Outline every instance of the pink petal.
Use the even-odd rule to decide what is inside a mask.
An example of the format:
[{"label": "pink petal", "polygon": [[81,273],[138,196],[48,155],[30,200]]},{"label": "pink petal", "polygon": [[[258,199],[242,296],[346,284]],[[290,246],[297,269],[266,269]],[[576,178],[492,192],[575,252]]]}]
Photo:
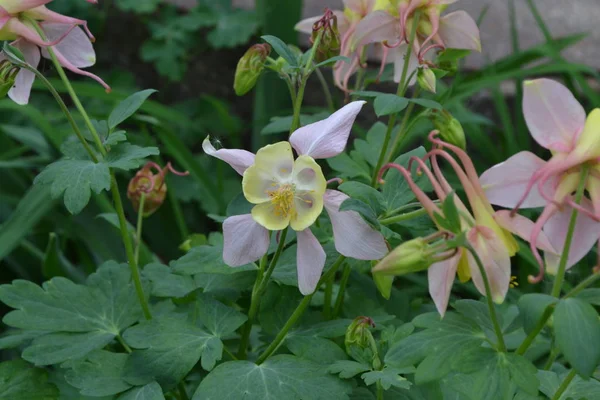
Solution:
[{"label": "pink petal", "polygon": [[238,174],[243,175],[247,168],[254,164],[255,155],[249,151],[237,149],[223,149],[216,150],[210,141],[210,137],[208,135],[203,142],[202,146],[205,153],[210,156],[217,158],[229,164]]},{"label": "pink petal", "polygon": [[351,46],[354,48],[371,43],[389,42],[389,44],[395,44],[400,40],[399,23],[399,19],[382,10],[378,10],[369,14],[358,23]]},{"label": "pink petal", "polygon": [[302,127],[293,132],[289,140],[292,145],[299,155],[308,155],[315,159],[332,157],[338,155],[345,149],[352,126],[357,115],[366,101],[353,101],[334,113],[326,119]]},{"label": "pink petal", "polygon": [[[563,252],[568,227],[572,212],[572,208],[565,205],[550,218],[543,227],[543,231],[547,236],[553,246],[557,251],[558,255],[550,253],[545,253],[545,257],[547,265],[547,271],[552,274],[556,274],[558,267],[560,256]],[[582,213],[578,213],[575,228],[567,262],[567,269],[571,267],[583,258],[591,249],[600,237],[600,224]],[[586,198],[581,205],[587,209],[592,211],[592,205]]]},{"label": "pink petal", "polygon": [[446,260],[438,262],[432,265],[428,270],[429,293],[433,300],[439,313],[443,317],[447,308],[452,286],[454,282],[457,270],[458,264],[463,254],[462,249],[454,256]]},{"label": "pink petal", "polygon": [[375,230],[368,225],[356,211],[339,211],[340,205],[349,197],[343,193],[335,190],[327,190],[324,196],[324,205],[329,215],[333,227],[333,231],[336,251],[345,256],[361,260],[375,260],[380,259],[386,255],[388,250],[385,240],[381,233]]},{"label": "pink petal", "polygon": [[297,236],[297,269],[299,290],[304,295],[312,294],[315,290],[325,264],[326,254],[322,247],[309,228],[304,230],[296,232]]},{"label": "pink petal", "polygon": [[548,149],[564,152],[568,152],[574,145],[585,124],[586,118],[585,110],[569,90],[558,82],[548,79],[538,79],[524,82],[523,111],[527,125],[532,136],[540,145]]},{"label": "pink petal", "polygon": [[470,15],[464,11],[456,11],[446,15],[440,19],[438,34],[439,34],[446,48],[473,50],[481,52],[481,48],[480,33],[476,23]]},{"label": "pink petal", "polygon": [[[524,216],[517,214],[511,215],[511,211],[505,210],[501,210],[494,213],[494,220],[503,228],[527,241],[530,240],[534,226],[534,222]],[[542,231],[539,235],[537,239],[536,247],[547,252],[556,253],[555,249],[546,235]]]},{"label": "pink petal", "polygon": [[[494,302],[499,303],[503,302],[509,287],[511,272],[510,257],[504,244],[491,229],[481,226],[476,226],[469,231],[468,235],[468,239],[470,243],[475,250],[482,262],[490,285],[491,295]],[[484,281],[479,268],[472,254],[468,252],[468,260],[473,282],[481,294],[486,296]]]},{"label": "pink petal", "polygon": [[[91,42],[87,35],[79,28],[72,29],[73,25],[69,24],[55,23],[43,23],[42,27],[47,36],[49,41],[54,41],[64,36],[64,37],[58,44],[54,46],[54,50],[59,52],[73,65],[78,68],[82,68],[89,67],[95,64],[96,60],[96,56]],[[42,48],[42,55],[49,59],[50,57],[46,49]],[[63,35],[71,30],[66,36]]]},{"label": "pink petal", "polygon": [[3,0],[0,5],[3,8],[9,13],[14,15],[22,12],[27,11],[40,6],[50,3],[53,0]]},{"label": "pink petal", "polygon": [[[405,59],[407,52],[408,48],[408,44],[404,44],[390,50],[390,56],[394,63],[394,82],[398,83],[401,81],[405,63]],[[410,57],[407,70],[405,78],[408,79],[415,70],[419,67],[419,63],[418,58],[414,52],[415,51],[409,51]],[[413,86],[416,82],[416,74],[412,76],[412,77],[408,84]],[[433,53],[431,52],[426,55],[426,58]]]},{"label": "pink petal", "polygon": [[250,214],[245,214],[227,218],[223,223],[223,234],[224,238],[223,257],[226,264],[232,267],[242,266],[260,259],[267,251],[270,243],[268,230],[256,223]]},{"label": "pink petal", "polygon": [[[499,205],[503,207],[512,208],[516,206],[518,202],[525,193],[528,183],[535,172],[544,166],[546,162],[530,152],[524,151],[516,154],[505,161],[492,167],[483,173],[480,178],[480,182],[491,204]],[[539,192],[536,184],[532,189],[524,202],[520,208],[530,208],[541,207],[545,205],[546,201]],[[547,186],[547,193],[552,193],[550,180]]]},{"label": "pink petal", "polygon": [[[10,98],[18,104],[23,105],[28,104],[29,99],[32,86],[35,79],[35,74],[22,68],[17,75],[15,82],[12,88],[10,89],[8,94]],[[21,39],[11,43],[22,52],[27,63],[36,69],[41,58],[40,55],[39,48],[35,45]],[[3,54],[3,59],[5,58]]]}]

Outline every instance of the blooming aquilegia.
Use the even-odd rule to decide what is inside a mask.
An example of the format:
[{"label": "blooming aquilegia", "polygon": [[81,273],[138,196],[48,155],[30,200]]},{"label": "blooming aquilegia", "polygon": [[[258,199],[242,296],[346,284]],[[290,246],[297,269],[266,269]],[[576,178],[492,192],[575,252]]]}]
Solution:
[{"label": "blooming aquilegia", "polygon": [[[52,11],[44,6],[52,0],[0,0],[0,40],[11,41],[13,45],[23,53],[26,62],[36,69],[40,61],[40,51],[45,58],[50,58],[46,48],[52,47],[59,63],[64,67],[74,73],[90,77],[104,86],[107,91],[111,89],[100,77],[80,69],[94,65],[96,58],[92,43],[94,38],[87,28],[86,21],[62,15]],[[21,69],[16,78],[15,83],[9,92],[10,98],[18,104],[27,104],[35,75],[30,71]],[[5,54],[0,54],[0,60],[6,59]],[[38,25],[42,32],[37,32]],[[94,4],[96,1],[87,1]]]},{"label": "blooming aquilegia", "polygon": [[[544,277],[544,262],[535,247],[541,233],[545,234],[559,254],[545,252],[545,261],[548,272],[555,274],[558,268],[559,256],[563,250],[573,207],[581,211],[578,215],[574,229],[572,245],[569,250],[566,268],[570,268],[587,254],[600,237],[600,179],[598,175],[600,171],[600,144],[598,137],[600,130],[600,109],[594,109],[587,117],[584,109],[569,90],[558,82],[547,79],[538,79],[524,83],[523,111],[527,125],[532,136],[538,144],[552,152],[552,158],[546,162],[531,152],[523,151],[482,173],[481,181],[491,204],[515,209],[545,207],[537,221],[529,239],[534,254],[540,266],[540,272],[537,277],[530,277],[531,282],[538,282]],[[584,166],[589,169],[584,186],[590,198],[584,197],[580,204],[575,204],[573,196],[581,179]]]},{"label": "blooming aquilegia", "polygon": [[[327,182],[320,167],[315,160],[336,156],[344,150],[355,118],[365,102],[355,101],[345,106],[326,119],[300,128],[291,134],[289,142],[281,142],[263,147],[255,155],[245,150],[227,149],[215,149],[207,137],[202,146],[206,153],[230,164],[243,178],[242,182],[243,194],[250,203],[255,204],[250,214],[229,217],[223,222],[224,244],[223,258],[227,265],[236,267],[256,261],[266,254],[270,243],[269,231],[280,231],[291,227],[297,234],[297,269],[299,289],[305,295],[314,292],[325,263],[326,254],[310,228],[325,208],[331,220],[336,251],[345,256],[362,260],[374,260],[382,258],[388,250],[383,236],[368,225],[359,214],[353,211],[339,211],[340,206],[348,197],[344,193],[326,188]],[[294,160],[292,148],[299,156]]]}]

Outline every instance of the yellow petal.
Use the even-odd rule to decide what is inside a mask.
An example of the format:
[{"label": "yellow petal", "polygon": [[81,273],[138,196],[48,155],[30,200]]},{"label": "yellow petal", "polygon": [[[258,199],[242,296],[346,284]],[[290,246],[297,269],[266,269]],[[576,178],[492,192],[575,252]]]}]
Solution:
[{"label": "yellow petal", "polygon": [[254,164],[247,169],[243,175],[242,186],[244,195],[249,202],[255,204],[259,204],[270,200],[268,192],[274,190],[281,184],[290,180],[293,168],[293,155],[289,142],[280,142],[275,144],[266,146],[260,149],[256,155]]},{"label": "yellow petal", "polygon": [[265,228],[269,230],[280,230],[284,229],[289,225],[290,221],[290,215],[285,215],[277,212],[274,205],[270,202],[271,201],[259,204],[254,207],[251,212],[253,219],[259,224]]},{"label": "yellow petal", "polygon": [[463,253],[460,258],[457,269],[457,271],[460,282],[464,283],[470,280],[471,276],[471,273],[467,255],[465,251],[463,251]]},{"label": "yellow petal", "polygon": [[321,196],[325,193],[326,187],[326,180],[322,172],[321,168],[311,156],[301,156],[296,159],[294,164],[292,180],[297,191],[309,191],[313,193],[317,196]]},{"label": "yellow petal", "polygon": [[575,152],[583,156],[587,159],[590,159],[600,157],[600,109],[598,108],[592,110],[588,116],[584,128],[577,141]]},{"label": "yellow petal", "polygon": [[290,226],[297,231],[301,231],[307,228],[313,224],[323,210],[323,194],[318,195],[310,192],[296,192],[295,203],[295,213],[291,219]]}]

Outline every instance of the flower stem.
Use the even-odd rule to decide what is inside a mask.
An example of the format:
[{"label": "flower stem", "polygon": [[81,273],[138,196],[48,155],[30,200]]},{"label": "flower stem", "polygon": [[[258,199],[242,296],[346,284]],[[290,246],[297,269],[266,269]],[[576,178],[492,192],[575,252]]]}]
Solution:
[{"label": "flower stem", "polygon": [[[414,22],[410,34],[410,38],[405,56],[403,69],[396,93],[399,96],[404,96],[407,87],[406,82],[407,72],[414,41],[416,35],[416,31],[419,21],[420,13],[416,12]],[[395,125],[398,114],[394,113],[389,117],[388,124],[381,150],[371,181],[371,186],[376,187],[377,185],[377,178],[380,170],[383,165],[387,152],[392,132]]]},{"label": "flower stem", "polygon": [[[265,351],[259,356],[256,362],[258,365],[262,363],[275,352],[284,340],[289,330],[293,327],[303,314],[310,303],[314,294],[314,293],[304,297],[293,313],[289,318],[281,330]],[[329,270],[320,279],[314,292],[316,292],[322,284],[331,278],[334,277],[337,270],[344,261],[346,257],[340,255]]]},{"label": "flower stem", "polygon": [[179,396],[180,400],[189,400],[183,381],[180,381],[178,385]]},{"label": "flower stem", "polygon": [[294,104],[294,110],[292,124],[290,130],[290,134],[300,127],[300,115],[304,94],[305,89],[307,81],[312,71],[311,70],[317,47],[318,47],[323,35],[322,30],[317,36],[314,42],[310,51],[308,59],[303,72],[301,75],[300,83]]},{"label": "flower stem", "polygon": [[[411,129],[406,129],[408,124],[409,119],[415,107],[415,103],[411,102],[408,107],[404,115],[399,129],[397,135],[396,135],[385,160],[385,164],[386,163],[390,162],[399,149],[401,144],[403,140],[406,136],[406,133]],[[414,91],[412,98],[417,98],[420,92],[420,87],[417,86]]]},{"label": "flower stem", "polygon": [[554,305],[547,306],[539,320],[534,328],[528,335],[521,344],[516,351],[516,354],[523,355],[529,347],[533,342],[535,338],[541,332],[545,326],[547,321],[552,314],[554,309]]},{"label": "flower stem", "polygon": [[486,294],[486,299],[490,316],[497,338],[498,343],[497,344],[498,350],[501,352],[506,352],[506,347],[503,336],[502,331],[498,319],[492,297],[491,289],[488,277],[482,262],[479,256],[475,250],[471,245],[467,245],[465,248],[471,253],[481,273],[485,288]]},{"label": "flower stem", "polygon": [[376,391],[377,395],[377,400],[383,400],[384,398],[384,392],[383,387],[379,381],[378,380],[376,387],[377,387]]},{"label": "flower stem", "polygon": [[142,232],[143,220],[144,216],[143,213],[146,194],[142,193],[140,197],[137,222],[136,235],[135,252],[134,257],[136,265],[139,265],[139,255],[142,239]]},{"label": "flower stem", "polygon": [[552,398],[552,400],[556,400],[560,399],[562,395],[567,389],[570,384],[575,377],[576,376],[576,372],[573,368],[563,381]]},{"label": "flower stem", "polygon": [[[577,222],[578,210],[574,208],[571,214],[562,254],[560,259],[558,271],[552,289],[551,295],[555,297],[560,297],[562,287],[564,279],[568,257],[573,238],[574,230]],[[575,196],[575,203],[580,204],[584,193],[589,169],[587,165],[582,168],[580,179],[581,177]]]},{"label": "flower stem", "polygon": [[132,349],[129,347],[120,334],[119,334],[116,336],[117,340],[125,350],[128,353],[132,353]]},{"label": "flower stem", "polygon": [[567,298],[575,296],[585,289],[587,287],[591,285],[600,279],[600,272],[595,272],[587,278],[581,282],[574,288],[565,295],[564,298]]},{"label": "flower stem", "polygon": [[322,87],[328,109],[331,113],[334,113],[336,109],[335,106],[332,95],[327,82],[323,74],[319,68],[315,69],[316,74]]},{"label": "flower stem", "polygon": [[421,209],[410,212],[387,218],[381,219],[379,222],[384,225],[388,225],[408,220],[422,216],[427,214],[427,210],[423,208]]},{"label": "flower stem", "polygon": [[332,297],[334,278],[333,276],[325,283],[324,298],[323,313],[326,320],[328,320],[331,318],[331,314],[332,310],[331,309]]},{"label": "flower stem", "polygon": [[137,296],[143,311],[144,317],[148,320],[152,319],[148,303],[144,293],[139,270],[135,258],[131,237],[127,229],[127,222],[125,218],[123,206],[119,190],[114,172],[111,170],[111,190],[119,222],[120,230],[122,238],[125,248],[129,265]]},{"label": "flower stem", "polygon": [[347,286],[351,271],[351,266],[347,263],[344,268],[340,282],[340,286],[338,294],[336,300],[332,316],[332,320],[336,318],[340,315],[342,307],[344,302],[345,292]]},{"label": "flower stem", "polygon": [[285,245],[285,240],[287,235],[288,227],[281,232],[278,247],[265,272],[267,258],[266,254],[261,260],[257,277],[252,293],[250,306],[248,314],[248,319],[243,327],[242,334],[238,351],[238,359],[246,359],[246,350],[248,346],[249,338],[254,321],[258,312],[261,298],[262,295],[268,286],[269,280],[276,266]]}]

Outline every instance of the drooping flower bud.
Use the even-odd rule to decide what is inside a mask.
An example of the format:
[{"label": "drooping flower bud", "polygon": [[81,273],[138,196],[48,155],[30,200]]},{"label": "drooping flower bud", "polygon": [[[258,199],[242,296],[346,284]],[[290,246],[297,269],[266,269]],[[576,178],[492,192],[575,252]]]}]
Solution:
[{"label": "drooping flower bud", "polygon": [[430,250],[429,245],[424,238],[420,237],[403,243],[392,251],[377,264],[372,270],[373,274],[392,275],[402,275],[425,270],[433,264],[433,255]]},{"label": "drooping flower bud", "polygon": [[[180,176],[184,176],[189,174],[189,172],[179,172],[173,169],[169,162],[164,168],[153,162],[149,162],[142,167],[130,181],[128,186],[127,195],[136,211],[139,211],[143,196],[144,199],[142,212],[144,217],[148,217],[152,214],[161,206],[165,199],[167,191],[167,186],[164,180],[165,176],[168,171]],[[153,172],[154,168],[158,173]]]},{"label": "drooping flower bud", "polygon": [[19,73],[20,69],[7,60],[2,60],[4,61],[0,61],[0,98],[5,97],[13,86],[15,82],[17,74]]},{"label": "drooping flower bud", "polygon": [[447,111],[443,109],[443,111],[434,113],[433,116],[432,121],[435,127],[440,133],[441,138],[446,142],[457,146],[464,150],[466,149],[466,138],[462,126],[459,121],[455,118]]},{"label": "drooping flower bud", "polygon": [[249,92],[254,87],[264,68],[265,62],[271,51],[271,45],[264,43],[266,44],[256,44],[249,48],[244,55],[240,59],[237,65],[234,80],[234,88],[235,92],[239,97]]},{"label": "drooping flower bud", "polygon": [[417,76],[417,81],[421,89],[428,91],[432,93],[436,93],[436,78],[435,74],[431,69],[426,66],[422,66],[422,67],[418,69]]},{"label": "drooping flower bud", "polygon": [[363,362],[373,366],[375,369],[379,369],[381,365],[378,354],[377,344],[369,328],[375,328],[375,322],[369,317],[362,316],[355,318],[348,328],[345,335],[345,345],[347,354],[359,362]]},{"label": "drooping flower bud", "polygon": [[322,18],[313,25],[313,31],[311,37],[311,43],[314,43],[319,35],[322,35],[321,39],[316,49],[315,57],[315,61],[321,62],[339,55],[341,48],[341,42],[337,22],[337,17],[330,9],[326,9],[325,13]]}]

